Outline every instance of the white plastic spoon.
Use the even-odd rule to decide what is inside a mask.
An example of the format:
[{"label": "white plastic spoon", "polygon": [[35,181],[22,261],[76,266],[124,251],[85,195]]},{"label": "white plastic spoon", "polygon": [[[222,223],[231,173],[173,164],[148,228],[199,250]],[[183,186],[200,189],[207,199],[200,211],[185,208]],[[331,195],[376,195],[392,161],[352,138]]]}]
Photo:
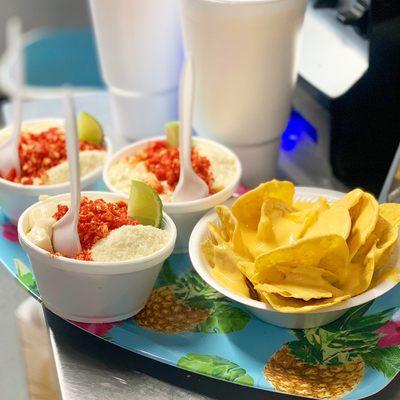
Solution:
[{"label": "white plastic spoon", "polygon": [[52,239],[54,251],[68,257],[74,257],[81,249],[81,245],[77,229],[81,199],[80,186],[80,178],[79,151],[75,109],[71,94],[68,91],[65,96],[65,130],[68,162],[70,178],[71,196],[71,204],[66,214],[58,221],[53,226],[53,234]]},{"label": "white plastic spoon", "polygon": [[7,25],[7,39],[9,47],[14,49],[16,54],[15,61],[15,79],[15,94],[13,100],[13,121],[11,137],[5,142],[0,145],[0,174],[6,175],[11,169],[15,169],[17,176],[21,173],[18,149],[21,126],[21,112],[22,104],[21,94],[24,81],[24,64],[22,38],[22,30],[20,20],[16,18],[11,18]]},{"label": "white plastic spoon", "polygon": [[188,54],[182,73],[180,85],[180,127],[179,140],[180,162],[180,175],[179,180],[174,192],[173,198],[173,202],[177,202],[194,200],[206,197],[209,192],[208,185],[193,171],[191,160],[191,147],[192,125],[193,103],[194,81],[194,75],[193,60],[192,56]]}]

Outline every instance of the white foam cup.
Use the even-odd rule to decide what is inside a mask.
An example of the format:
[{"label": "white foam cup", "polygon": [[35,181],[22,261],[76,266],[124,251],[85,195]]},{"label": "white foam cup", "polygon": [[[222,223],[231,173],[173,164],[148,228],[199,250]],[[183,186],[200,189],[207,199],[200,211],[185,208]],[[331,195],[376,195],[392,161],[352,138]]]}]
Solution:
[{"label": "white foam cup", "polygon": [[[297,76],[297,64],[300,34],[306,7],[307,0],[181,0],[184,40],[186,49],[193,55],[196,78],[195,86],[194,127],[201,135],[231,146],[248,146],[265,143],[278,138],[286,127],[291,107],[291,99]],[[265,177],[255,170],[251,174],[251,178],[259,181]],[[250,174],[244,165],[244,172],[246,176]]]},{"label": "white foam cup", "polygon": [[136,139],[158,135],[163,132],[165,121],[176,120],[178,116],[177,106],[178,102],[178,90],[173,90],[158,94],[146,96],[138,95],[110,87],[110,94],[111,106],[117,133],[128,140]]},{"label": "white foam cup", "polygon": [[179,76],[182,59],[182,49],[178,0],[115,0],[111,1],[97,0],[89,0],[90,8],[103,77],[107,84],[120,89],[141,92],[165,91],[178,86]]},{"label": "white foam cup", "polygon": [[[133,260],[118,262],[100,262],[84,261],[55,256],[32,243],[27,237],[26,233],[28,226],[28,216],[34,208],[47,202],[62,201],[69,199],[69,194],[57,196],[36,204],[27,209],[22,215],[18,224],[18,232],[20,243],[28,254],[44,305],[50,310],[63,318],[79,322],[94,323],[102,323],[118,321],[131,317],[139,312],[146,304],[164,262],[171,253],[174,247],[176,236],[176,228],[171,218],[163,214],[162,229],[166,230],[170,236],[168,243],[158,251],[150,255]],[[108,201],[124,200],[119,195],[107,192],[83,192],[82,194],[92,199],[102,198]]]},{"label": "white foam cup", "polygon": [[277,166],[280,146],[281,142],[280,137],[267,142],[248,146],[242,145],[233,145],[229,146],[239,158],[242,164],[243,172],[241,182],[248,187],[254,187],[263,182],[275,178],[277,173]]}]

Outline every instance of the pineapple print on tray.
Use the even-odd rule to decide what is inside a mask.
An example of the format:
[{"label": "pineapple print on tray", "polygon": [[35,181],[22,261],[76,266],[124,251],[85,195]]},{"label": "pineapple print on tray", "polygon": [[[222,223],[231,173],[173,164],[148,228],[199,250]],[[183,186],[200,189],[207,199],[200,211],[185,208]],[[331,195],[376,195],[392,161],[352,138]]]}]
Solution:
[{"label": "pineapple print on tray", "polygon": [[367,367],[374,369],[382,373],[389,379],[393,378],[400,369],[400,312],[392,309],[370,314],[365,314],[373,303],[371,302],[351,309],[339,319],[323,327],[292,331],[297,339],[287,343],[282,347],[269,359],[264,368],[264,375],[275,388],[279,391],[305,397],[320,399],[340,399],[355,389],[360,383]]},{"label": "pineapple print on tray", "polygon": [[164,265],[151,296],[144,309],[133,318],[139,326],[164,334],[173,334],[187,331],[207,333],[230,333],[245,328],[251,317],[248,313],[228,302],[226,298],[202,280],[196,272],[190,271],[178,276],[173,271],[168,261]]}]

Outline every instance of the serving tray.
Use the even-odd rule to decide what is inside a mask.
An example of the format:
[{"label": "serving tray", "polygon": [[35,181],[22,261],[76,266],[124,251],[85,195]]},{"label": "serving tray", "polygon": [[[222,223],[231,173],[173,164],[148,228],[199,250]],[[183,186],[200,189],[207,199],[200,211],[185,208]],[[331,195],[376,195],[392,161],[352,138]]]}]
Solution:
[{"label": "serving tray", "polygon": [[[170,257],[164,265],[152,295],[145,309],[136,317],[118,323],[98,324],[85,324],[68,321],[89,333],[128,350],[170,365],[232,383],[254,387],[268,391],[279,391],[311,398],[340,398],[356,400],[369,396],[383,389],[396,375],[400,369],[400,285],[375,301],[352,309],[338,320],[324,327],[297,331],[279,328],[258,320],[236,303],[229,301],[205,283],[193,269],[187,254],[177,254]],[[41,300],[29,261],[19,244],[16,230],[0,211],[0,262],[35,298]]]}]

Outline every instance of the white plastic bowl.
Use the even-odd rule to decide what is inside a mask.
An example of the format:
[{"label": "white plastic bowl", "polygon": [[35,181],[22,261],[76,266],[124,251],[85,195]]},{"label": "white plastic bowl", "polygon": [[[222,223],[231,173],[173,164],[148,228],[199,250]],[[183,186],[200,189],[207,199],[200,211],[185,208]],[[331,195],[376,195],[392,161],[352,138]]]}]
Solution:
[{"label": "white plastic bowl", "polygon": [[[163,228],[170,233],[170,239],[164,247],[153,254],[137,259],[120,262],[98,262],[84,261],[55,256],[32,243],[26,236],[26,231],[28,224],[28,216],[34,208],[47,202],[63,201],[69,198],[69,194],[63,194],[35,204],[26,210],[22,215],[18,223],[18,234],[21,245],[28,254],[43,302],[46,307],[62,318],[80,322],[95,323],[103,323],[117,321],[131,317],[136,314],[145,306],[163,264],[173,250],[176,238],[176,228],[170,217],[163,215]],[[121,196],[107,192],[82,192],[83,195],[93,199],[100,198],[110,201],[124,200]]]},{"label": "white plastic bowl", "polygon": [[[248,298],[231,291],[214,279],[210,272],[211,268],[207,262],[200,249],[200,245],[207,237],[208,229],[207,224],[218,219],[216,213],[212,212],[203,217],[197,224],[194,229],[190,238],[189,245],[189,251],[191,260],[194,267],[198,274],[210,285],[215,289],[227,297],[237,302],[242,304],[253,314],[260,319],[277,326],[293,329],[305,329],[324,325],[329,323],[340,317],[350,308],[363,304],[376,298],[384,294],[398,284],[390,279],[383,281],[373,288],[359,295],[330,307],[307,313],[283,313],[276,310],[266,303]],[[324,196],[329,202],[334,201],[342,197],[344,193],[325,189],[301,187],[297,187],[295,199],[298,201],[315,202],[319,196]],[[400,255],[399,246],[397,246],[392,257],[396,260],[398,269],[400,270],[399,255]]]},{"label": "white plastic bowl", "polygon": [[[50,185],[24,185],[16,183],[0,178],[0,204],[2,211],[11,222],[16,225],[21,214],[26,208],[38,201],[38,197],[42,195],[48,195],[53,196],[68,192],[70,188],[69,182]],[[101,178],[103,167],[102,165],[81,178],[81,188],[88,190],[93,189],[94,184]],[[41,118],[23,121],[23,127],[32,124],[44,122],[44,123],[51,122],[51,125],[58,126],[63,126],[63,119]],[[112,146],[108,138],[105,138],[106,149],[107,153],[107,160],[112,155]],[[10,126],[5,126],[0,132],[0,134],[11,127]]]},{"label": "white plastic bowl", "polygon": [[[163,202],[164,209],[177,226],[177,238],[175,252],[186,252],[190,235],[195,225],[204,214],[217,205],[222,203],[230,198],[238,187],[242,173],[242,169],[241,164],[237,156],[229,149],[225,146],[210,140],[196,137],[194,140],[204,143],[208,143],[212,146],[220,148],[231,155],[236,161],[236,174],[231,183],[218,193],[212,195],[202,199],[192,201],[171,203],[173,202]],[[103,179],[108,189],[112,192],[117,193],[126,198],[128,196],[120,192],[112,185],[108,177],[108,171],[110,167],[120,159],[124,157],[136,154],[142,148],[152,141],[165,139],[165,135],[139,141],[125,147],[113,155],[107,162],[103,171]]]}]

